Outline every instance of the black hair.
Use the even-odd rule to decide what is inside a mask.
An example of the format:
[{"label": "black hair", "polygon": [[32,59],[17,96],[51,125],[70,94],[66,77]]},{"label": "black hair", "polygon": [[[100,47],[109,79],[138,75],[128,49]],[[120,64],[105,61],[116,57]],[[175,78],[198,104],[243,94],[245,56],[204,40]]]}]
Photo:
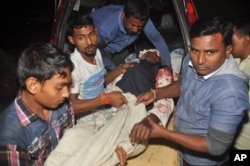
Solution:
[{"label": "black hair", "polygon": [[54,46],[48,43],[32,43],[28,48],[23,51],[18,61],[17,70],[17,74],[21,90],[22,89],[26,89],[26,85],[25,84],[26,80],[30,77],[35,77],[39,82],[43,83],[54,75],[59,74],[65,77],[67,75],[66,74],[63,69],[65,68],[69,68],[70,72],[72,72],[74,67],[72,61],[71,61],[69,56],[58,49]]},{"label": "black hair", "polygon": [[124,12],[126,17],[132,16],[141,21],[145,21],[149,18],[150,12],[150,3],[146,0],[128,0],[124,8]]},{"label": "black hair", "polygon": [[228,20],[221,17],[215,17],[211,18],[204,18],[197,21],[193,24],[191,28],[189,33],[191,39],[197,37],[205,35],[211,35],[216,33],[220,33],[222,35],[224,46],[227,47],[227,46],[232,44],[233,26],[233,24],[228,21]]},{"label": "black hair", "polygon": [[74,11],[68,19],[67,26],[66,38],[68,36],[72,36],[73,34],[74,27],[75,28],[80,28],[88,26],[92,26],[95,27],[93,21],[93,20],[90,14],[84,14],[80,12]]},{"label": "black hair", "polygon": [[238,17],[233,19],[232,22],[234,26],[235,27],[237,32],[242,35],[246,35],[250,36],[250,16],[246,17],[248,16],[241,16],[243,17]]}]

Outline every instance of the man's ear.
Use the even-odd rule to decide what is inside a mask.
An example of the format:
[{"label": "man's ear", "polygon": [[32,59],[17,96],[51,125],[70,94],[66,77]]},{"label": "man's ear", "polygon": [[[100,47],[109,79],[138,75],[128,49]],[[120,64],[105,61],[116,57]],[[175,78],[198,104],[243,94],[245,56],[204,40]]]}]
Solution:
[{"label": "man's ear", "polygon": [[124,19],[126,17],[124,11],[123,11],[121,15],[122,19]]},{"label": "man's ear", "polygon": [[69,44],[75,45],[75,43],[72,36],[69,36],[67,37],[69,42],[71,43]]},{"label": "man's ear", "polygon": [[232,45],[228,45],[226,48],[226,58],[230,58],[229,57],[232,52]]},{"label": "man's ear", "polygon": [[250,36],[249,35],[245,35],[243,41],[244,39],[243,43],[245,47],[246,46],[250,45]]},{"label": "man's ear", "polygon": [[35,77],[29,77],[26,81],[26,87],[27,91],[29,91],[32,95],[33,93],[33,95],[37,93],[38,87],[40,83],[39,83]]}]

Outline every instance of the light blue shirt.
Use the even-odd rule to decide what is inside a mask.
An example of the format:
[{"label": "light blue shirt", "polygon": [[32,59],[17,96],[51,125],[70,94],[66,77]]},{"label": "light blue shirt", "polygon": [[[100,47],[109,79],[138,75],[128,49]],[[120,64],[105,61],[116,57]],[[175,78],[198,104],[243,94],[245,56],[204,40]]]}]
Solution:
[{"label": "light blue shirt", "polygon": [[[176,106],[175,121],[174,126],[176,131],[183,133],[208,137],[208,129],[212,128],[220,132],[233,134],[237,132],[237,128],[243,117],[245,110],[249,109],[248,92],[247,84],[248,82],[248,77],[240,70],[232,57],[228,58],[220,68],[205,78],[199,77],[193,68],[188,64],[190,61],[190,56],[186,55],[183,62],[181,80],[180,84],[181,90],[181,95]],[[225,161],[228,157],[227,155],[217,156],[213,156],[208,154],[196,152],[186,148],[182,147],[183,157],[185,161],[192,165],[215,165]]]}]

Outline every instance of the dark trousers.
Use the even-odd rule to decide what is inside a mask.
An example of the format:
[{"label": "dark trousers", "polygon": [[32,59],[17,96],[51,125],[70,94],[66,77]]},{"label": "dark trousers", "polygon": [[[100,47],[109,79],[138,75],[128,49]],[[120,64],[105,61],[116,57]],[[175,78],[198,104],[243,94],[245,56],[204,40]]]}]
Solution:
[{"label": "dark trousers", "polygon": [[[160,63],[154,65],[142,59],[140,63],[134,63],[134,67],[128,69],[124,74],[121,80],[117,82],[117,84],[116,85],[123,90],[124,93],[129,92],[135,95],[136,96],[151,89],[155,88],[155,81],[158,70],[160,67]],[[149,105],[145,108],[148,110],[152,108],[153,104]]]}]

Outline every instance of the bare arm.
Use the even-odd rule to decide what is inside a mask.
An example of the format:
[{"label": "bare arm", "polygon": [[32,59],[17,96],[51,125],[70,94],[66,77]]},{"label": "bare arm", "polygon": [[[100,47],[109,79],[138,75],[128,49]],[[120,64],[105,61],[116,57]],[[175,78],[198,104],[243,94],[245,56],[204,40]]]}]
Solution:
[{"label": "bare arm", "polygon": [[126,72],[129,67],[133,67],[133,64],[131,63],[126,63],[119,65],[115,70],[107,72],[105,76],[105,83],[106,85],[112,81],[121,74]]},{"label": "bare arm", "polygon": [[[150,103],[154,102],[155,99],[168,98],[175,97],[179,96],[179,82],[175,82],[165,87],[155,89],[154,92],[151,90],[142,94],[140,94],[137,98],[137,104],[142,103],[143,103],[146,105],[150,104]],[[150,125],[148,120],[149,118],[155,122],[155,123],[159,123],[160,122],[159,118],[155,115],[151,113],[151,114],[140,122],[134,125],[133,128],[130,133],[130,139],[131,143],[146,142],[149,140],[151,133],[151,125]]]},{"label": "bare arm", "polygon": [[152,137],[160,137],[169,140],[178,144],[184,147],[191,149],[195,151],[209,153],[208,148],[206,142],[206,138],[202,136],[198,136],[194,135],[180,133],[173,131],[171,131],[156,123],[153,120],[149,119],[149,122],[152,127],[151,136]]},{"label": "bare arm", "polygon": [[153,102],[154,102],[156,96],[156,99],[171,98],[175,97],[179,97],[180,93],[180,86],[178,81],[175,81],[175,82],[164,87],[160,88],[156,88],[155,90],[155,97],[154,95],[154,94],[151,90],[147,92],[141,94],[137,96],[137,104],[141,103],[145,103],[143,104],[147,105]]},{"label": "bare arm", "polygon": [[100,106],[105,105],[102,102],[101,97],[99,96],[93,99],[86,100],[82,99],[78,99],[78,95],[80,94],[71,94],[70,97],[71,103],[72,101],[72,106],[74,110],[75,114],[80,113],[85,113],[89,112],[89,111],[99,107]]},{"label": "bare arm", "polygon": [[[71,103],[72,101],[72,106],[74,110],[75,114],[80,113],[85,113],[89,112],[89,111],[99,107],[103,105],[105,105],[107,104],[103,102],[103,100],[100,95],[95,98],[86,100],[82,99],[78,99],[78,95],[80,94],[71,94],[70,97]],[[105,94],[109,102],[109,104],[113,106],[114,107],[120,107],[124,104],[127,103],[127,99],[122,94],[120,91],[112,91],[114,92],[106,93]]]},{"label": "bare arm", "polygon": [[180,93],[180,85],[178,81],[173,82],[172,84],[170,84],[167,86],[160,88],[155,89],[156,93],[156,99],[170,98],[179,97]]}]

